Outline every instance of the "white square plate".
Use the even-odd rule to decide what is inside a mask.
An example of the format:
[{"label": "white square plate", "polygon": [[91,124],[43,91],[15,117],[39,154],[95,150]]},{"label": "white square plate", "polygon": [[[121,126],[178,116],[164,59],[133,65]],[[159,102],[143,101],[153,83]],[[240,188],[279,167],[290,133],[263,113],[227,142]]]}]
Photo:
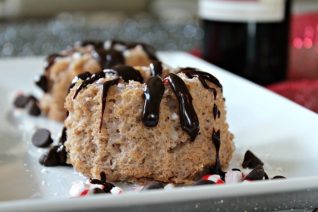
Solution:
[{"label": "white square plate", "polygon": [[[179,202],[188,202],[188,206],[183,210],[198,209],[209,206],[202,201],[207,200],[216,205],[215,200],[222,200],[224,207],[228,209],[232,207],[223,202],[230,198],[261,195],[305,191],[318,189],[318,115],[248,81],[220,69],[188,54],[179,52],[161,52],[160,57],[164,62],[174,67],[181,66],[192,66],[211,73],[217,77],[223,85],[228,113],[228,119],[230,130],[234,133],[237,152],[234,158],[236,163],[241,162],[242,155],[248,148],[265,161],[265,170],[269,171],[272,176],[276,173],[288,176],[287,180],[266,181],[243,184],[216,186],[203,186],[180,188],[162,191],[136,192],[116,196],[106,195],[77,199],[66,198],[72,181],[83,178],[76,173],[70,168],[61,167],[53,168],[42,168],[37,161],[42,150],[36,150],[29,142],[32,129],[32,122],[24,122],[24,131],[19,130],[13,123],[9,123],[8,111],[12,110],[12,96],[18,91],[33,93],[36,89],[32,82],[34,78],[42,69],[43,58],[26,58],[0,59],[0,90],[1,96],[0,109],[0,211],[35,210],[58,210],[87,210],[92,208],[133,209],[144,208],[148,205],[169,205],[173,207],[183,209]],[[33,119],[34,123],[56,129],[60,127],[53,122],[42,123],[44,120]],[[267,204],[274,205],[275,199],[267,198]],[[57,137],[57,132],[53,132],[53,136]]]}]

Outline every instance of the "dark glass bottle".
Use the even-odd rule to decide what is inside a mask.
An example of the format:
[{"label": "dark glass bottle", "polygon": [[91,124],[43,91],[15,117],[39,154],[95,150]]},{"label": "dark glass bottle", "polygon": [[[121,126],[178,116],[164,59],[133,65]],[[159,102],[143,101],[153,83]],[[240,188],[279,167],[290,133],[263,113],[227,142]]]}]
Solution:
[{"label": "dark glass bottle", "polygon": [[[288,65],[289,30],[290,14],[290,10],[291,0],[276,0],[281,2],[281,17],[269,17],[272,15],[270,6],[264,10],[256,11],[244,12],[244,5],[239,7],[231,7],[231,11],[226,11],[229,3],[238,4],[241,2],[246,5],[248,4],[246,0],[201,0],[200,4],[201,10],[205,10],[201,16],[204,33],[203,46],[203,57],[208,61],[222,68],[262,85],[266,85],[284,80],[286,76]],[[212,16],[206,15],[208,8],[201,8],[213,2],[218,2],[218,7],[224,11],[211,11],[211,13],[215,12],[219,12],[221,15]],[[258,2],[264,2],[267,0],[255,0],[249,2],[257,6]],[[223,12],[231,12],[230,17],[221,14]],[[222,5],[222,1],[227,2],[223,9]],[[262,15],[261,12],[269,12],[269,14]],[[217,10],[217,7],[210,7],[214,10]],[[279,11],[276,6],[275,12]],[[235,8],[239,9],[237,12]]]}]

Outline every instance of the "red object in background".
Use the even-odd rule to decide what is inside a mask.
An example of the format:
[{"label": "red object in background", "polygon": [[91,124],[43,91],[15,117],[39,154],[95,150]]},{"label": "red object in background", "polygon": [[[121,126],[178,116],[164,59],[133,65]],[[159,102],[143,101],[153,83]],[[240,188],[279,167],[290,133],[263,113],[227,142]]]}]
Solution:
[{"label": "red object in background", "polygon": [[313,111],[318,113],[318,11],[316,12],[295,14],[292,16],[290,53],[288,79],[294,81],[288,81],[272,85],[267,87],[271,90],[303,106]]},{"label": "red object in background", "polygon": [[298,81],[289,81],[269,86],[267,88],[293,101],[313,111],[318,113],[318,80],[302,80]]},{"label": "red object in background", "polygon": [[292,16],[291,35],[290,58],[288,78],[293,80],[304,79],[309,79],[318,78],[318,10],[317,12],[305,13],[296,14]]},{"label": "red object in background", "polygon": [[[289,66],[288,79],[293,80],[267,86],[267,88],[311,110],[318,113],[318,11],[316,12],[296,14],[292,15],[291,30]],[[197,49],[195,49],[190,52],[195,56],[202,57],[202,53]]]}]

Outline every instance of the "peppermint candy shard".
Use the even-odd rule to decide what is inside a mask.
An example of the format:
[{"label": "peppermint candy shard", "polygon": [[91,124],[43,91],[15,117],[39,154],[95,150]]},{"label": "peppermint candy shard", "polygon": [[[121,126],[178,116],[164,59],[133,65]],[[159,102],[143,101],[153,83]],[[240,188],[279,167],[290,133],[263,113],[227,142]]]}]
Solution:
[{"label": "peppermint candy shard", "polygon": [[243,168],[248,168],[253,169],[260,165],[261,166],[265,165],[264,164],[262,161],[249,150],[247,150],[244,156],[244,159],[242,165]]}]

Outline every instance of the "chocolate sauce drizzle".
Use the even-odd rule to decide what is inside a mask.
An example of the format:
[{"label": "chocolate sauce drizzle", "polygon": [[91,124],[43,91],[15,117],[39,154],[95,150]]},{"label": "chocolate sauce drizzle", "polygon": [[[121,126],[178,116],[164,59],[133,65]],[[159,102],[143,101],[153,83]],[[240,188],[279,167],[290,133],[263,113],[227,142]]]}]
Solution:
[{"label": "chocolate sauce drizzle", "polygon": [[144,92],[144,96],[145,100],[144,105],[142,117],[143,124],[148,127],[153,127],[157,125],[159,121],[159,111],[160,105],[164,92],[165,88],[161,78],[157,76],[155,76],[150,78],[147,82],[146,87]]},{"label": "chocolate sauce drizzle", "polygon": [[189,134],[191,141],[194,141],[199,131],[199,121],[196,113],[192,104],[192,97],[186,85],[182,79],[178,76],[176,74],[170,73],[167,78],[178,100],[179,104],[179,113],[181,125],[181,128],[187,132]]},{"label": "chocolate sauce drizzle", "polygon": [[220,111],[215,103],[213,106],[213,113],[214,121],[216,118],[220,118]]},{"label": "chocolate sauce drizzle", "polygon": [[162,63],[159,61],[153,61],[150,65],[150,69],[153,77],[154,76],[161,76],[162,74],[163,66],[162,68]]},{"label": "chocolate sauce drizzle", "polygon": [[115,68],[102,71],[99,72],[88,77],[89,75],[88,73],[86,79],[82,79],[79,74],[78,78],[84,80],[77,89],[74,94],[73,99],[75,99],[81,90],[85,88],[88,85],[93,83],[97,81],[98,79],[105,78],[107,72],[108,73],[112,73],[120,77],[126,82],[127,82],[130,80],[139,81],[137,82],[143,83],[143,79],[141,75],[137,70],[130,66],[123,65],[117,66]]},{"label": "chocolate sauce drizzle", "polygon": [[[94,41],[87,40],[89,41],[84,41],[80,42],[81,46],[92,45],[94,48],[92,54],[99,62],[102,69],[112,68],[113,67],[120,64],[124,64],[125,63],[125,59],[123,54],[124,50],[131,49],[135,48],[136,46],[140,45],[146,53],[149,59],[154,60],[158,60],[157,56],[156,56],[154,48],[149,45],[143,43],[131,42],[125,42],[117,40],[107,41],[104,42]],[[110,42],[109,46],[104,45],[108,42]],[[119,45],[121,45],[120,49],[115,47]]]},{"label": "chocolate sauce drizzle", "polygon": [[45,70],[46,71],[51,68],[54,63],[55,63],[55,59],[59,57],[64,57],[66,56],[58,53],[54,53],[50,55],[46,58],[46,63],[44,68]]},{"label": "chocolate sauce drizzle", "polygon": [[83,81],[80,85],[75,92],[74,97],[73,95],[73,99],[75,99],[81,90],[87,87],[87,85],[91,84],[97,81],[97,80],[105,77],[105,72],[101,71],[102,72],[99,72],[95,74],[94,74],[89,78]]},{"label": "chocolate sauce drizzle", "polygon": [[217,92],[215,88],[210,87],[206,81],[207,81],[211,82],[217,86],[221,89],[222,92],[223,88],[221,84],[218,79],[214,76],[208,73],[196,70],[195,68],[187,67],[186,68],[182,68],[178,73],[182,72],[182,73],[186,74],[186,76],[192,79],[193,77],[197,76],[204,88],[208,89],[214,94],[214,98],[216,98]]},{"label": "chocolate sauce drizzle", "polygon": [[211,171],[213,174],[217,174],[224,177],[224,172],[222,171],[219,157],[220,143],[221,143],[220,138],[220,130],[215,131],[215,129],[213,129],[212,136],[212,141],[216,149],[216,159],[214,167],[211,170]]},{"label": "chocolate sauce drizzle", "polygon": [[82,73],[78,75],[77,76],[75,79],[74,78],[69,88],[69,92],[70,90],[70,89],[74,87],[78,79],[85,80],[91,77],[93,75],[89,72],[86,72]]},{"label": "chocolate sauce drizzle", "polygon": [[143,78],[139,71],[130,66],[124,65],[119,65],[113,68],[113,69],[117,74],[119,76],[126,82],[129,82],[129,80],[133,80],[142,83],[144,82]]},{"label": "chocolate sauce drizzle", "polygon": [[99,132],[101,132],[102,127],[103,123],[104,111],[105,111],[107,95],[108,91],[111,86],[115,85],[119,82],[119,78],[115,78],[117,79],[110,80],[103,83],[102,98],[101,100],[102,104],[101,116]]}]

